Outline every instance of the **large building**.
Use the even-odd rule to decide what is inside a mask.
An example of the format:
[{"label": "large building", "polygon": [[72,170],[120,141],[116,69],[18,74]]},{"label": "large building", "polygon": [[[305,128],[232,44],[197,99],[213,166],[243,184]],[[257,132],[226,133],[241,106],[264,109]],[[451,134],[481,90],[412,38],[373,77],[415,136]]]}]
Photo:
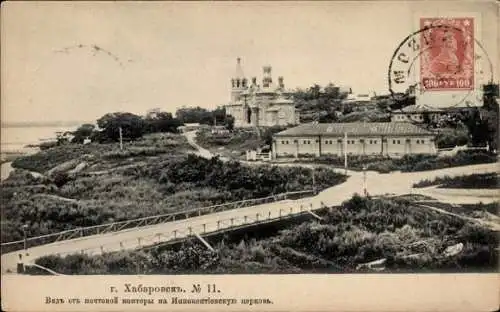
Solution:
[{"label": "large building", "polygon": [[352,123],[310,123],[297,126],[275,134],[273,138],[272,154],[273,158],[282,157],[293,157],[310,156],[315,157],[323,155],[336,155],[341,156],[345,153],[349,155],[369,155],[400,156],[408,154],[436,154],[435,135],[429,131],[410,123],[376,122],[372,123],[354,122]]},{"label": "large building", "polygon": [[231,102],[225,106],[227,115],[233,116],[235,120],[234,127],[245,127],[274,126],[278,125],[282,126],[299,124],[299,117],[292,99],[293,93],[285,88],[283,77],[279,77],[277,85],[273,81],[271,71],[271,66],[263,66],[263,76],[261,85],[257,83],[257,78],[253,77],[250,84],[244,74],[241,65],[241,59],[238,58],[235,73],[231,79]]},{"label": "large building", "polygon": [[445,115],[446,111],[442,109],[436,108],[429,108],[424,106],[410,105],[399,109],[391,111],[391,122],[409,122],[418,123],[438,122],[441,116]]}]

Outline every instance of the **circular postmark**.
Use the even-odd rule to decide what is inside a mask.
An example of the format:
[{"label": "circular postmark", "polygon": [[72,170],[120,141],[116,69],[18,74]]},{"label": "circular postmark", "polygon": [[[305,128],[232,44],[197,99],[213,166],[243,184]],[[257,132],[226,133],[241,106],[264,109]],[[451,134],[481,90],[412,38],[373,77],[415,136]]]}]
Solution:
[{"label": "circular postmark", "polygon": [[[407,36],[397,47],[391,58],[388,71],[388,81],[390,96],[396,101],[403,101],[413,96],[422,98],[428,95],[427,102],[431,102],[448,97],[447,107],[466,106],[474,106],[482,100],[482,85],[493,82],[493,66],[484,47],[474,36],[474,20],[470,18],[422,18],[421,23],[421,28]],[[424,101],[421,105],[430,107],[443,106],[443,103],[427,103]]]}]

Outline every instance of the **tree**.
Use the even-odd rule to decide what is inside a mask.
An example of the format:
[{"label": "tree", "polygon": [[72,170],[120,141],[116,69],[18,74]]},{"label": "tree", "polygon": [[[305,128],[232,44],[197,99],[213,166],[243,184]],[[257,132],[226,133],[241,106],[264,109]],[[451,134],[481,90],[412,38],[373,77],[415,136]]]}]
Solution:
[{"label": "tree", "polygon": [[339,87],[338,87],[331,83],[329,83],[324,89],[325,97],[329,99],[338,99],[340,95],[339,90],[340,90]]},{"label": "tree", "polygon": [[224,124],[227,129],[231,131],[234,129],[234,125],[235,119],[233,116],[229,115],[226,118],[226,119]]},{"label": "tree", "polygon": [[82,144],[84,140],[85,139],[93,136],[93,135],[95,131],[95,125],[91,124],[83,124],[74,131],[73,134],[74,136],[72,140],[72,143],[77,143]]},{"label": "tree", "polygon": [[214,121],[212,113],[206,109],[199,107],[191,108],[193,107],[187,107],[189,108],[184,107],[177,110],[176,113],[176,117],[183,123],[190,123],[213,124]]},{"label": "tree", "polygon": [[317,84],[315,84],[309,88],[308,92],[311,99],[318,99],[320,96],[321,87]]},{"label": "tree", "polygon": [[114,113],[109,113],[103,116],[97,120],[98,127],[102,129],[102,133],[105,139],[115,141],[119,141],[119,128],[122,127],[122,134],[123,138],[131,140],[139,138],[145,133],[145,123],[143,119],[139,116],[135,115],[131,113],[123,112],[116,112]]},{"label": "tree", "polygon": [[146,115],[146,117],[144,121],[145,125],[145,131],[149,133],[162,132],[167,132],[176,133],[178,127],[182,125],[182,122],[176,118],[173,117],[171,113],[165,112],[153,112],[155,113],[150,113]]}]

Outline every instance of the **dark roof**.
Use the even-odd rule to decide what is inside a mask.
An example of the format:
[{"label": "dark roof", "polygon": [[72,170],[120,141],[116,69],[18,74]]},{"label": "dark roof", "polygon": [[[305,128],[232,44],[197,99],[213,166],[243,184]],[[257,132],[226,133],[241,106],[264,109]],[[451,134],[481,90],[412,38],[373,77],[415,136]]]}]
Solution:
[{"label": "dark roof", "polygon": [[441,112],[442,110],[438,108],[431,108],[423,106],[411,105],[404,107],[401,109],[393,111],[396,113],[412,113],[431,112]]},{"label": "dark roof", "polygon": [[285,130],[275,134],[275,136],[287,136],[320,135],[343,136],[345,132],[349,136],[377,135],[432,135],[433,133],[418,126],[408,123],[384,122],[354,122],[350,123],[312,123],[302,124],[296,127]]}]

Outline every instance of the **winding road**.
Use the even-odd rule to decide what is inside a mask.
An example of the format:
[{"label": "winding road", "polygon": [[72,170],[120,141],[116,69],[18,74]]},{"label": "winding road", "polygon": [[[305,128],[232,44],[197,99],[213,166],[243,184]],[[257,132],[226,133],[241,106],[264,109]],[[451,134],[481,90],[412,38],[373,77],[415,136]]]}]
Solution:
[{"label": "winding road", "polygon": [[[363,193],[363,172],[348,171],[349,178],[344,183],[331,187],[320,192],[316,196],[297,200],[288,200],[219,212],[182,220],[130,229],[112,233],[94,235],[90,236],[57,242],[28,249],[29,256],[25,258],[25,262],[47,255],[56,254],[66,254],[82,252],[90,254],[136,248],[140,245],[146,246],[170,240],[174,237],[178,238],[188,234],[188,228],[195,232],[204,231],[208,232],[215,231],[220,224],[232,219],[235,224],[243,223],[243,219],[257,214],[261,216],[276,217],[284,212],[293,209],[295,213],[301,206],[311,210],[318,209],[324,205],[331,206],[339,205],[344,201],[352,197],[354,193]],[[498,172],[498,164],[482,164],[468,166],[449,168],[431,171],[406,173],[396,172],[388,174],[382,174],[370,171],[366,172],[367,189],[370,195],[400,195],[414,193],[426,193],[421,190],[411,188],[413,184],[423,179],[432,179],[439,176],[454,176],[466,174]],[[1,255],[2,273],[15,272],[19,251]],[[198,150],[198,155],[209,158],[213,156],[211,152],[201,147],[194,141],[195,133],[189,132],[185,134],[188,142]],[[460,196],[454,193],[448,196],[444,195],[439,199],[449,202],[460,201]],[[490,200],[496,200],[498,196],[492,196]],[[486,202],[484,197],[480,197],[483,202]],[[337,170],[344,173],[343,169]],[[469,201],[471,196],[467,196]]]}]

